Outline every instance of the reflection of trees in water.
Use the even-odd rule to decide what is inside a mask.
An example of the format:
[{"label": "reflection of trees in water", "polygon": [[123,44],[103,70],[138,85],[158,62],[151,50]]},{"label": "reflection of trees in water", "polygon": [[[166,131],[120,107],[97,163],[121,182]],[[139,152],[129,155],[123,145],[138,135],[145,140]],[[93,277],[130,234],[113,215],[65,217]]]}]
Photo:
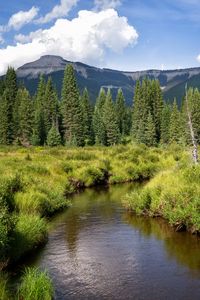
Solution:
[{"label": "reflection of trees in water", "polygon": [[178,263],[184,266],[189,267],[191,271],[198,271],[198,276],[200,276],[199,272],[200,270],[200,240],[197,236],[193,236],[189,233],[185,232],[175,232],[174,229],[169,226],[165,220],[159,219],[155,219],[147,217],[138,217],[130,214],[126,211],[123,216],[124,221],[131,225],[140,231],[140,233],[146,237],[154,237],[159,240],[162,240],[165,249],[169,258],[172,259],[176,259]]},{"label": "reflection of trees in water", "polygon": [[121,198],[128,192],[133,189],[136,185],[130,184],[121,185],[99,188],[87,189],[83,192],[79,194],[74,196],[72,200],[72,206],[67,212],[65,216],[65,227],[66,235],[65,235],[69,251],[75,254],[79,235],[86,228],[91,228],[91,231],[93,226],[96,226],[95,219],[101,220],[108,224],[113,222],[113,219],[121,218],[121,214],[120,210],[121,206]]}]

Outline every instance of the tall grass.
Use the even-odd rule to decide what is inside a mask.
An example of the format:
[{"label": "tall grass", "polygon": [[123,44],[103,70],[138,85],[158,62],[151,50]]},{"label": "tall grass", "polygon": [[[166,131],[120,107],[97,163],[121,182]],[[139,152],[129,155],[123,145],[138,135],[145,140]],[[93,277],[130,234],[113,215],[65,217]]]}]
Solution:
[{"label": "tall grass", "polygon": [[24,273],[24,274],[22,278],[22,282],[19,288],[18,295],[18,300],[49,300],[53,299],[53,288],[52,283],[49,277],[46,272],[42,272],[40,271],[36,268],[27,268]]},{"label": "tall grass", "polygon": [[129,194],[124,198],[124,204],[127,208],[132,210],[137,214],[147,214],[151,216],[161,216],[168,220],[170,224],[176,228],[176,230],[187,230],[193,233],[200,233],[200,166],[193,166],[187,153],[176,152],[178,153],[173,153],[176,164],[173,168],[169,168],[168,170],[162,171],[158,174],[145,186],[141,192],[136,191]]}]

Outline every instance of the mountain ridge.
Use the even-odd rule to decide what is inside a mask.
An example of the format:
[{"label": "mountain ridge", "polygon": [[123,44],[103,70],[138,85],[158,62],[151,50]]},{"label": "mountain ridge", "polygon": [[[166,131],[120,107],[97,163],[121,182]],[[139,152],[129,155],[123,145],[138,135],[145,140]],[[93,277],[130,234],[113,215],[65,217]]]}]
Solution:
[{"label": "mountain ridge", "polygon": [[116,95],[118,88],[122,88],[127,102],[130,106],[131,105],[134,93],[134,87],[137,80],[141,80],[146,77],[159,80],[163,91],[164,97],[167,100],[172,101],[175,96],[179,103],[184,94],[185,83],[187,82],[189,86],[193,86],[193,82],[200,87],[200,67],[195,67],[183,69],[165,70],[161,70],[153,69],[141,71],[123,71],[104,68],[100,68],[79,62],[72,62],[64,59],[60,56],[56,55],[45,55],[32,62],[25,64],[17,69],[17,76],[19,81],[23,82],[32,94],[34,95],[40,74],[42,74],[46,77],[51,76],[60,95],[64,70],[67,64],[72,64],[74,67],[79,87],[81,91],[87,86],[93,101],[95,99],[101,87],[107,88],[111,88],[114,98]]}]

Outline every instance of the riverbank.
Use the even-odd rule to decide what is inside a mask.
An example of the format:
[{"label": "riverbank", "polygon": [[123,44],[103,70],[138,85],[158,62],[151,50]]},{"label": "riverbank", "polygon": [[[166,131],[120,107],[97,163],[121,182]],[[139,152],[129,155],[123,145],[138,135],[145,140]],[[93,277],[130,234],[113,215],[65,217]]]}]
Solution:
[{"label": "riverbank", "polygon": [[70,202],[68,196],[84,188],[101,185],[135,181],[143,181],[151,178],[158,172],[168,166],[173,167],[176,163],[176,158],[167,150],[163,150],[155,148],[148,148],[144,146],[131,145],[121,146],[111,147],[65,148],[18,148],[6,147],[0,149],[0,172],[3,174],[0,180],[0,189],[1,213],[0,224],[1,256],[1,268],[20,259],[25,254],[43,243],[47,240],[48,230],[47,219],[56,212],[69,206]]},{"label": "riverbank", "polygon": [[179,157],[176,165],[160,172],[145,185],[139,192],[135,191],[126,195],[122,201],[126,208],[134,212],[138,215],[146,215],[152,217],[161,217],[165,219],[174,227],[176,231],[182,231],[186,230],[194,234],[200,234],[200,165],[194,165],[184,151],[180,154],[176,153]]}]

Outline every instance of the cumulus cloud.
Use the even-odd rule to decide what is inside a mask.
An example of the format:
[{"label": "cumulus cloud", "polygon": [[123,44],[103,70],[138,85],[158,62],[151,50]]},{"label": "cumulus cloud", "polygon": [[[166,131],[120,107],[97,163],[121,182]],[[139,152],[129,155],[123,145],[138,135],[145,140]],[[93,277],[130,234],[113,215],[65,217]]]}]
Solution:
[{"label": "cumulus cloud", "polygon": [[197,57],[197,60],[200,64],[200,53]]},{"label": "cumulus cloud", "polygon": [[123,0],[96,0],[94,1],[95,7],[95,9],[98,10],[104,10],[110,8],[115,8],[121,5],[122,1]]},{"label": "cumulus cloud", "polygon": [[98,12],[82,10],[78,13],[78,17],[71,20],[63,19],[58,19],[51,28],[44,30],[40,30],[33,32],[28,36],[17,35],[18,43],[14,46],[9,46],[3,49],[0,49],[0,74],[4,73],[9,65],[16,67],[39,58],[42,55],[50,54],[55,55],[59,55],[69,60],[76,61],[80,61],[97,65],[102,61],[107,50],[118,52],[122,51],[125,48],[136,43],[138,38],[138,34],[134,27],[128,24],[127,18],[119,16],[117,12],[113,9],[110,9]]},{"label": "cumulus cloud", "polygon": [[60,4],[55,6],[52,10],[52,11],[48,13],[43,17],[42,17],[37,20],[36,19],[36,23],[38,23],[42,24],[47,23],[58,18],[60,18],[66,16],[72,8],[72,7],[76,5],[79,0],[61,0]]},{"label": "cumulus cloud", "polygon": [[7,29],[11,29],[12,28],[16,30],[18,30],[26,24],[30,23],[33,19],[37,16],[39,9],[33,6],[29,11],[20,11],[13,15],[11,17],[8,22],[8,25],[6,27]]}]

